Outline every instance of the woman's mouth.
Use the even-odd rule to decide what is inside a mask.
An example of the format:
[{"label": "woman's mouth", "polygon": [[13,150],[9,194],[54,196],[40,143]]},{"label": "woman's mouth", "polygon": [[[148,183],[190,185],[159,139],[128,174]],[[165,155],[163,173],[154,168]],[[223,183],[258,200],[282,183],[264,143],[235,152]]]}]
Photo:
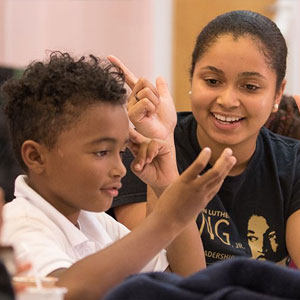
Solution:
[{"label": "woman's mouth", "polygon": [[232,116],[223,116],[219,114],[213,113],[212,112],[213,117],[221,123],[224,124],[232,124],[240,121],[244,119],[244,118]]}]

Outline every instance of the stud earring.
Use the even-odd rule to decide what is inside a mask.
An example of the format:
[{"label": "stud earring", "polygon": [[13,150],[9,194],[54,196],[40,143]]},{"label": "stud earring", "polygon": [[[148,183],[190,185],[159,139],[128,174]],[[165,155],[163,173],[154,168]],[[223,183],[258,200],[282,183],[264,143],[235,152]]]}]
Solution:
[{"label": "stud earring", "polygon": [[192,93],[191,89],[189,92],[189,95],[193,94]]},{"label": "stud earring", "polygon": [[275,109],[273,110],[278,110],[278,106],[279,107],[277,103],[275,103],[273,107]]}]

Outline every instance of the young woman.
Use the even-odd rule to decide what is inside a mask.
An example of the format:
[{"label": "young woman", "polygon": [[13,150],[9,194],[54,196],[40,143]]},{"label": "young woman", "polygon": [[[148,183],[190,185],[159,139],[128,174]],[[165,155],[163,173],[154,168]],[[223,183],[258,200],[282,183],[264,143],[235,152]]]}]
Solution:
[{"label": "young woman", "polygon": [[[178,168],[180,173],[190,165],[203,147],[210,147],[212,151],[209,169],[225,147],[230,147],[237,159],[236,164],[224,182],[219,192],[196,220],[204,246],[207,264],[236,256],[246,256],[285,264],[290,257],[300,266],[300,233],[298,229],[300,225],[300,142],[277,135],[263,127],[272,112],[276,112],[285,87],[285,76],[287,51],[285,41],[279,29],[271,20],[257,13],[246,11],[232,11],[219,16],[210,22],[199,34],[192,56],[190,97],[192,112],[178,113],[174,136]],[[172,140],[176,116],[172,102],[163,78],[158,78],[155,87],[143,79],[137,80],[115,57],[109,57],[112,62],[122,66],[127,76],[127,82],[133,90],[128,103],[129,116],[138,131],[148,136]],[[114,201],[114,211],[116,218],[130,226],[135,226],[145,214],[147,189],[132,173],[128,171],[125,187]],[[129,153],[125,158],[128,167],[132,159]]]}]

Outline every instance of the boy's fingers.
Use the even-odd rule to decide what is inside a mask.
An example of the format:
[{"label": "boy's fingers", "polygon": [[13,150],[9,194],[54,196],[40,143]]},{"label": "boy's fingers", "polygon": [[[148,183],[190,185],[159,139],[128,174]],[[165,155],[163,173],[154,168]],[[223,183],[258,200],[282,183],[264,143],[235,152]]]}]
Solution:
[{"label": "boy's fingers", "polygon": [[228,148],[222,152],[222,153],[212,168],[205,173],[202,177],[202,179],[206,178],[206,181],[208,189],[215,189],[216,191],[219,189],[220,185],[228,174],[236,162],[236,158],[232,155],[232,150]]},{"label": "boy's fingers", "polygon": [[125,80],[128,85],[131,89],[133,89],[138,80],[136,76],[121,62],[118,58],[112,55],[108,55],[107,58],[113,65],[117,66],[123,70],[125,76]]},{"label": "boy's fingers", "polygon": [[[200,176],[198,176],[200,172],[204,169],[210,159],[211,151],[209,148],[204,148],[198,157],[192,165],[190,165],[194,167],[189,170],[188,175],[190,177],[185,177],[185,181],[191,181],[198,177],[198,180],[201,181],[201,184],[205,184],[212,188],[218,184],[223,181],[236,162],[236,158],[232,154],[232,150],[228,148],[224,150],[220,157],[218,159],[213,167],[204,174]],[[197,172],[198,169],[198,174]]]},{"label": "boy's fingers", "polygon": [[236,158],[230,154],[232,154],[232,153],[231,149],[225,149],[222,154],[217,161],[214,166],[203,175],[199,178],[200,179],[202,184],[206,184],[207,190],[214,196],[218,191],[223,183],[224,180],[236,162]]},{"label": "boy's fingers", "polygon": [[198,176],[208,163],[211,156],[211,152],[210,148],[205,147],[200,153],[194,162],[182,173],[181,177],[184,181],[189,182],[193,180],[198,177]]},{"label": "boy's fingers", "polygon": [[230,148],[226,148],[222,153],[220,157],[219,157],[211,170],[217,170],[217,171],[220,175],[220,176],[225,178],[229,172],[236,162],[236,158],[232,155],[232,151]]}]

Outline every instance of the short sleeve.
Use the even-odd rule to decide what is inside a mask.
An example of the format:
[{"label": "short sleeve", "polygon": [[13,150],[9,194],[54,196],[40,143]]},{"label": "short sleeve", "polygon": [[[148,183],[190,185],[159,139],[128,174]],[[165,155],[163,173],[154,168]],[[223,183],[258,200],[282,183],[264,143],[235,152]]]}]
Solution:
[{"label": "short sleeve", "polygon": [[[99,213],[97,216],[98,220],[108,233],[114,242],[128,234],[131,231],[128,229],[122,224],[118,222],[114,219],[105,213]],[[163,249],[160,253],[153,258],[140,272],[144,272],[165,271],[169,265],[166,254],[166,250]]]},{"label": "short sleeve", "polygon": [[53,233],[46,224],[46,223],[37,218],[33,218],[25,216],[20,216],[14,215],[17,217],[10,217],[6,216],[4,220],[3,233],[2,239],[5,244],[13,245],[16,253],[16,257],[18,261],[30,261],[33,267],[28,271],[27,275],[33,276],[35,270],[39,276],[43,277],[58,269],[69,268],[75,261],[70,257],[66,253],[64,244],[60,242],[54,231]]}]

